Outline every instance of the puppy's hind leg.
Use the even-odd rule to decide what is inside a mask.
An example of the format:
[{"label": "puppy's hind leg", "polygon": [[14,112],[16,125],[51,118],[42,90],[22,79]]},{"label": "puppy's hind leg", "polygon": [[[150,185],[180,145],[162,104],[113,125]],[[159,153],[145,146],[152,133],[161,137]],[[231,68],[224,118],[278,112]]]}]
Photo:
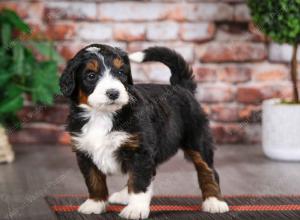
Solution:
[{"label": "puppy's hind leg", "polygon": [[216,171],[210,168],[207,164],[202,158],[200,153],[197,151],[189,149],[188,148],[185,152],[191,159],[193,162],[197,172],[199,185],[201,189],[202,193],[203,200],[202,209],[203,211],[213,213],[221,213],[229,211],[229,208],[227,204],[222,198],[219,185],[218,183],[218,179]]}]

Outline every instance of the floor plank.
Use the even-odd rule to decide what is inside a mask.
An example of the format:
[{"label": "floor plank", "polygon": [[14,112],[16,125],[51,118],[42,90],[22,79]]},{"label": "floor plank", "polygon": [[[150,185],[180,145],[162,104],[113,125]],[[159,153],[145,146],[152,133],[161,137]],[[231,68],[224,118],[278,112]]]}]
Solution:
[{"label": "floor plank", "polygon": [[[43,199],[46,194],[86,194],[86,188],[83,182],[83,179],[77,167],[74,154],[69,147],[49,146],[15,146],[17,160],[12,164],[4,164],[0,165],[0,219],[25,220],[51,220],[56,219]],[[216,167],[220,174],[223,194],[300,194],[300,163],[288,163],[269,160],[263,156],[259,146],[221,146],[216,152]],[[178,153],[175,157],[160,167],[154,184],[155,194],[199,194],[196,176],[192,165],[184,160],[182,154]],[[126,182],[126,177],[119,176],[117,177],[108,177],[108,184],[111,193],[123,187]]]}]

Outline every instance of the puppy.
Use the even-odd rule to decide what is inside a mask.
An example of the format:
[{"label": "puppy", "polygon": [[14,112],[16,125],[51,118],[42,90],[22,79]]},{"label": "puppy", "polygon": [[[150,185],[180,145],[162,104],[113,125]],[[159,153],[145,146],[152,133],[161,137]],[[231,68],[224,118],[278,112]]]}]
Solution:
[{"label": "puppy", "polygon": [[[87,214],[99,214],[105,212],[107,202],[127,205],[120,213],[121,217],[129,219],[143,219],[149,216],[151,199],[153,192],[153,182],[157,166],[166,161],[180,149],[184,151],[186,158],[193,162],[198,175],[199,185],[202,191],[203,199],[202,210],[211,213],[221,213],[229,210],[221,195],[218,175],[213,166],[213,141],[206,116],[194,97],[196,86],[191,69],[181,56],[172,50],[162,47],[154,47],[130,55],[131,60],[138,62],[157,61],[161,62],[170,68],[171,72],[170,85],[144,84],[134,85],[132,79],[129,58],[125,52],[117,48],[99,44],[93,44],[82,49],[68,63],[60,79],[61,92],[70,100],[70,113],[68,121],[68,130],[72,137],[72,143],[77,156],[79,167],[84,177],[90,197],[79,207],[78,211]],[[106,182],[106,176],[120,173],[128,175],[128,182],[125,188],[109,197]]]}]

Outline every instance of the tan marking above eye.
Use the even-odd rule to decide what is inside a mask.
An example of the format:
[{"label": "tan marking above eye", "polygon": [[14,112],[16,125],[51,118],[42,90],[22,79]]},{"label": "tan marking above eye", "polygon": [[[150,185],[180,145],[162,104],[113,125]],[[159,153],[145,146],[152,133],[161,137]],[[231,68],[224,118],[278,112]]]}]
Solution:
[{"label": "tan marking above eye", "polygon": [[113,65],[117,68],[121,68],[123,64],[123,61],[119,58],[115,58],[113,61]]},{"label": "tan marking above eye", "polygon": [[97,60],[93,59],[94,60],[90,60],[86,65],[86,69],[94,72],[98,72],[99,70],[99,62]]}]

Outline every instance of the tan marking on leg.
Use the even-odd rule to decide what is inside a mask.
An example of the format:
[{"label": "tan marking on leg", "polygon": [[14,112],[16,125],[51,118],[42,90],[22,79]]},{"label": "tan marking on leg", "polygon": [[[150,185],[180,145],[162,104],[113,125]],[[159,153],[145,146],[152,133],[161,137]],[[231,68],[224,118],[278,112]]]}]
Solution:
[{"label": "tan marking on leg", "polygon": [[90,197],[91,199],[98,200],[102,200],[106,201],[108,197],[108,191],[106,183],[106,177],[96,166],[92,166],[90,170],[87,183],[89,191]]},{"label": "tan marking on leg", "polygon": [[133,175],[134,174],[130,173],[128,175],[128,183],[127,181],[128,192],[129,194],[133,192],[134,192],[133,181]]},{"label": "tan marking on leg", "polygon": [[191,158],[193,162],[197,172],[199,185],[202,192],[203,198],[203,200],[210,197],[215,197],[221,200],[222,200],[220,189],[220,188],[214,176],[213,170],[209,168],[207,164],[202,158],[199,152],[191,150],[185,150],[186,154]]}]

